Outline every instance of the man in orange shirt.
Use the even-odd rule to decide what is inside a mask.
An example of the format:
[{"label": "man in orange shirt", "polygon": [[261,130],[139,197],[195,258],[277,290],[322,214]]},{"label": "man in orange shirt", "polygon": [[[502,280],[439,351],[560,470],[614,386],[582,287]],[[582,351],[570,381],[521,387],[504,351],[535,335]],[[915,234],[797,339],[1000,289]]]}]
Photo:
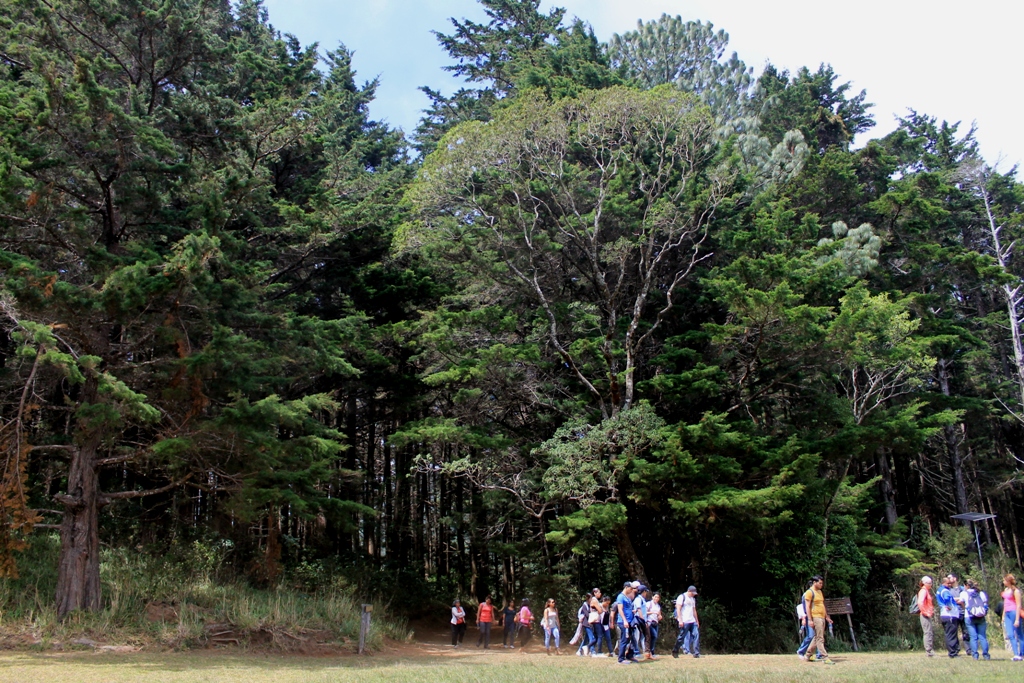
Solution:
[{"label": "man in orange shirt", "polygon": [[479,605],[477,612],[477,624],[479,631],[477,647],[482,644],[485,649],[489,649],[490,635],[491,627],[494,621],[494,609],[491,596],[489,594],[483,603]]},{"label": "man in orange shirt", "polygon": [[928,657],[934,656],[933,647],[933,629],[934,607],[934,599],[931,592],[932,580],[929,576],[923,576],[920,582],[920,588],[917,597],[917,602],[919,610],[920,621],[923,633],[923,641],[925,650]]}]

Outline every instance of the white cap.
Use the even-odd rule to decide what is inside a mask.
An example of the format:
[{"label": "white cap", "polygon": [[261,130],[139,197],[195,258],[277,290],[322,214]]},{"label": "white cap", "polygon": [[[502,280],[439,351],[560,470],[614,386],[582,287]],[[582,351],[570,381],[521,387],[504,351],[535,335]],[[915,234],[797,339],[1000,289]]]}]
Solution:
[{"label": "white cap", "polygon": [[638,588],[642,585],[641,584],[640,582],[635,580],[635,581],[632,582],[631,585],[634,589]]},{"label": "white cap", "polygon": [[930,584],[933,582],[932,578],[929,576],[923,576],[921,580],[921,583],[925,583]]}]

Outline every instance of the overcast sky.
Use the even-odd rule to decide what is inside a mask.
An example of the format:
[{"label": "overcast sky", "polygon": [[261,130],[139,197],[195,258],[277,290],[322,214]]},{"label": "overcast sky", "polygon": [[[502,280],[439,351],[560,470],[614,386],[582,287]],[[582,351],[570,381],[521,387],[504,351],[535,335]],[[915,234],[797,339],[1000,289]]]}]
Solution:
[{"label": "overcast sky", "polygon": [[[906,113],[908,107],[951,122],[962,121],[962,131],[975,120],[983,154],[990,163],[1002,157],[1001,170],[1024,160],[1024,135],[1021,131],[1024,3],[1014,0],[973,0],[953,3],[946,0],[861,0],[855,4],[812,0],[730,0],[565,0],[555,3],[545,1],[541,7],[561,6],[591,24],[600,40],[635,28],[637,19],[654,20],[663,13],[707,21],[730,33],[730,48],[759,73],[767,61],[793,71],[805,65],[815,69],[821,62],[831,63],[843,81],[850,80],[856,92],[866,88],[877,125],[865,136],[880,137],[894,128],[894,116]],[[273,26],[296,36],[305,44],[318,41],[322,49],[332,49],[342,42],[355,52],[354,63],[360,81],[380,77],[380,86],[370,114],[411,133],[428,99],[416,89],[423,84],[450,94],[461,84],[440,68],[450,62],[429,31],[451,32],[449,17],[485,18],[476,0],[265,0]]]}]

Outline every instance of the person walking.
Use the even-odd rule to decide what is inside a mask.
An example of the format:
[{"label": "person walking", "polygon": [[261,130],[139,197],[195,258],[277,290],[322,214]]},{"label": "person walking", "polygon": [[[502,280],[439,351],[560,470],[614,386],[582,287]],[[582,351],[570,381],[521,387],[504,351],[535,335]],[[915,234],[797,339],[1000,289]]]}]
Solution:
[{"label": "person walking", "polygon": [[825,623],[832,624],[832,620],[828,614],[824,600],[823,590],[824,580],[820,575],[812,578],[811,586],[804,594],[805,611],[810,616],[814,630],[814,638],[803,657],[807,661],[811,661],[812,653],[816,652],[818,660],[829,664],[833,664],[825,648]]},{"label": "person walking", "polygon": [[555,644],[556,654],[560,655],[560,622],[555,599],[548,598],[542,617],[542,626],[544,630],[544,640],[546,653],[550,656],[550,644],[553,638]]},{"label": "person walking", "polygon": [[655,592],[647,606],[647,628],[649,639],[649,652],[652,659],[656,658],[656,645],[660,629],[660,625],[662,618],[661,593]]},{"label": "person walking", "polygon": [[524,598],[518,614],[518,626],[520,638],[520,652],[523,653],[532,636],[532,627],[533,615],[529,607],[529,599]]},{"label": "person walking", "polygon": [[466,613],[458,598],[453,603],[451,610],[451,617],[450,621],[452,646],[457,647],[462,643],[466,629],[466,625],[465,621]]},{"label": "person walking", "polygon": [[492,597],[488,594],[485,599],[484,603],[480,604],[477,611],[477,626],[479,631],[477,647],[483,645],[484,649],[489,649],[491,629],[494,619],[494,607],[492,603]]},{"label": "person walking", "polygon": [[968,630],[972,655],[973,659],[978,660],[980,655],[984,660],[990,660],[987,630],[988,596],[978,585],[975,579],[968,579],[966,589],[964,594],[965,598],[964,608],[966,625]]},{"label": "person walking", "polygon": [[599,639],[597,645],[597,651],[600,656],[601,653],[601,643],[605,643],[605,655],[609,657],[613,656],[612,638],[613,612],[613,605],[610,596],[604,596],[601,600],[602,609],[601,620],[598,625],[598,631]]},{"label": "person walking", "polygon": [[634,633],[636,641],[635,646],[636,652],[642,652],[643,659],[651,659],[649,637],[647,626],[647,609],[648,601],[645,595],[648,591],[647,587],[641,584],[637,588],[633,603],[634,617]]},{"label": "person walking", "polygon": [[[804,659],[807,651],[814,638],[814,628],[810,616],[806,611],[806,607],[803,597],[802,592],[796,608],[797,617],[800,624],[799,635],[801,639],[801,643],[796,653],[801,659]],[[813,585],[814,581],[809,581],[807,587],[809,590]]]},{"label": "person walking", "polygon": [[591,632],[588,627],[588,622],[591,609],[590,602],[591,594],[583,596],[581,604],[577,612],[577,629],[570,644],[579,644],[576,653],[577,656],[585,656],[589,654],[591,643]]},{"label": "person walking", "polygon": [[940,609],[940,621],[943,627],[947,649],[948,657],[953,658],[959,657],[959,639],[958,635],[960,615],[959,595],[955,594],[952,588],[954,581],[950,575],[943,579],[943,584],[936,596],[936,601]]},{"label": "person walking", "polygon": [[633,596],[634,590],[631,584],[627,582],[615,600],[618,635],[619,639],[618,648],[618,660],[619,664],[636,663],[635,653],[627,657],[627,652],[631,639],[631,628],[634,621],[633,604]]},{"label": "person walking", "polygon": [[589,607],[586,626],[590,636],[590,656],[595,657],[600,656],[599,649],[603,631],[602,622],[603,613],[605,608],[601,599],[603,594],[600,589],[595,587],[592,590],[588,601]]},{"label": "person walking", "polygon": [[503,630],[503,648],[515,649],[516,628],[518,621],[518,611],[514,606],[514,598],[510,598],[504,605],[501,615]]},{"label": "person walking", "polygon": [[672,651],[673,658],[678,658],[681,649],[687,654],[691,654],[696,658],[700,658],[699,647],[699,620],[696,605],[697,590],[695,586],[689,586],[686,592],[679,595],[675,602],[675,618],[679,629],[676,641]]},{"label": "person walking", "polygon": [[925,652],[928,657],[934,656],[933,646],[934,634],[933,623],[935,605],[931,590],[933,581],[930,576],[923,576],[919,584],[920,588],[917,594],[917,603],[919,611],[919,616],[923,634],[923,641]]},{"label": "person walking", "polygon": [[1004,589],[1001,594],[1003,601],[1003,625],[1004,633],[1011,646],[1013,661],[1024,661],[1024,631],[1021,611],[1024,606],[1022,599],[1022,592],[1017,586],[1017,580],[1013,574],[1005,574],[1003,581]]}]

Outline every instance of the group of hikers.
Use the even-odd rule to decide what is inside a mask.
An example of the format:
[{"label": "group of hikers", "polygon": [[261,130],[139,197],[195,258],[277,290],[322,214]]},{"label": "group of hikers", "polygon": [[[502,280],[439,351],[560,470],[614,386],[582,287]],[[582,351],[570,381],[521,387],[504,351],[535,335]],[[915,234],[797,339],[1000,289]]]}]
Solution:
[{"label": "group of hikers", "polygon": [[[921,578],[917,594],[911,604],[910,611],[920,616],[925,651],[929,657],[933,656],[934,622],[936,607],[945,638],[948,657],[953,658],[960,656],[960,642],[962,637],[965,652],[974,659],[990,660],[987,621],[989,606],[989,597],[974,579],[967,579],[966,586],[960,586],[957,575],[949,574],[941,579],[941,587],[932,593],[933,579],[927,575]],[[994,610],[1002,619],[1004,636],[1009,643],[1013,661],[1024,661],[1024,622],[1022,618],[1022,593],[1013,574],[1006,574],[1003,579],[1003,589],[1000,594],[1001,601],[995,601]]]},{"label": "group of hikers", "polygon": [[[655,660],[657,643],[664,618],[661,593],[653,593],[639,581],[626,582],[614,600],[596,588],[584,596],[576,612],[576,630],[568,644],[577,646],[577,656],[606,657],[617,656],[620,664],[636,663],[639,658]],[[524,652],[531,641],[537,621],[543,633],[545,653],[562,654],[562,621],[556,599],[547,599],[538,620],[531,608],[529,599],[523,599],[517,608],[513,599],[506,602],[498,612],[489,595],[477,608],[476,623],[479,631],[477,647],[489,648],[493,625],[503,627],[503,648],[516,649],[515,640],[519,638],[519,651]],[[672,617],[679,631],[671,652],[675,658],[681,653],[699,658],[699,621],[696,604],[697,590],[694,585],[676,598]],[[467,624],[467,615],[459,600],[455,600],[451,610],[451,638],[453,647],[459,647],[463,642]]]},{"label": "group of hikers", "polygon": [[[652,592],[638,580],[625,583],[614,600],[597,588],[585,595],[576,611],[576,630],[569,642],[580,656],[617,657],[620,664],[636,663],[638,658],[655,659],[663,621],[670,618],[678,628],[671,652],[674,658],[684,654],[699,658],[700,625],[696,602],[698,591],[692,585],[675,599],[671,615],[665,613],[660,592]],[[987,624],[989,597],[973,578],[961,587],[957,575],[950,574],[941,579],[941,587],[933,593],[933,578],[926,576],[920,580],[919,589],[910,606],[910,612],[920,616],[926,656],[933,657],[934,621],[936,610],[945,636],[948,657],[953,658],[960,656],[962,638],[965,653],[975,659],[990,660]],[[525,652],[533,636],[536,622],[543,633],[545,653],[562,654],[562,620],[555,598],[547,599],[538,620],[526,598],[517,607],[514,600],[506,601],[499,611],[489,595],[476,611],[477,647],[490,648],[492,627],[503,628],[502,647],[514,649],[519,638],[519,652]],[[804,661],[832,662],[825,648],[825,632],[832,624],[823,595],[824,579],[815,575],[809,582],[796,608],[802,640],[796,654]],[[1024,661],[1024,599],[1013,574],[1003,577],[1003,589],[993,609],[1002,619],[1004,635],[1012,652],[1012,661]],[[455,600],[451,610],[451,640],[453,648],[462,645],[467,627],[467,613],[460,600]]]}]

